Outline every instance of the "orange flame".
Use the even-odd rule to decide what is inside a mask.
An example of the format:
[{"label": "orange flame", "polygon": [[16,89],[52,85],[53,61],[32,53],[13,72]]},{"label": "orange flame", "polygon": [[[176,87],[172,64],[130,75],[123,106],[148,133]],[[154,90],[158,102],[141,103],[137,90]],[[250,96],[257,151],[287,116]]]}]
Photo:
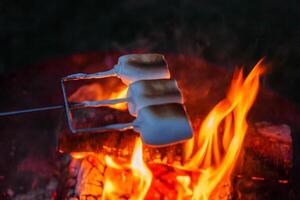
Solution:
[{"label": "orange flame", "polygon": [[177,187],[178,194],[177,195],[177,200],[190,199],[191,195],[193,194],[193,192],[190,188],[191,183],[191,179],[190,176],[177,176],[176,179],[179,184],[177,185],[180,187]]},{"label": "orange flame", "polygon": [[[196,184],[193,189],[192,199],[198,200],[202,199],[205,200],[212,196],[213,192],[217,193],[217,188],[220,183],[228,181],[230,177],[238,158],[248,126],[246,120],[247,115],[249,110],[253,104],[258,92],[259,86],[259,78],[263,71],[261,64],[262,60],[260,60],[250,73],[246,79],[243,78],[243,71],[241,70],[236,71],[226,98],[218,103],[212,110],[204,120],[199,131],[198,141],[196,142],[197,150],[195,154],[191,156],[189,161],[185,164],[185,168],[193,170],[200,170],[201,174]],[[223,124],[223,131],[220,130]]]},{"label": "orange flame", "polygon": [[150,186],[152,179],[152,172],[151,172],[143,161],[142,146],[142,142],[140,138],[136,141],[135,147],[132,158],[131,162],[131,166],[133,174],[133,175],[135,178],[139,179],[139,183],[137,186],[137,192],[130,198],[133,200],[143,200],[145,197]]},{"label": "orange flame", "polygon": [[[109,99],[115,99],[126,98],[127,94],[127,92],[128,88],[126,88],[128,87],[124,88],[121,90],[117,92],[113,92],[110,96]],[[127,104],[125,103],[120,103],[110,106],[111,107],[116,109],[125,110],[127,109]]]},{"label": "orange flame", "polygon": [[[134,187],[131,192],[130,196],[130,200],[143,200],[145,197],[150,187],[152,180],[152,173],[143,160],[142,146],[142,142],[140,138],[138,138],[135,145],[132,157],[130,164],[120,164],[114,161],[111,157],[107,156],[105,158],[106,163],[108,167],[115,169],[122,173],[123,171],[128,170],[132,172]],[[114,194],[118,193],[120,189],[118,185],[120,181],[114,177],[106,177],[104,185],[104,189],[102,197],[103,200],[110,199],[115,199]],[[126,180],[123,180],[124,184],[131,184],[126,182]]]},{"label": "orange flame", "polygon": [[[74,102],[92,101],[112,99],[126,98],[128,88],[123,86],[118,88],[118,90],[107,92],[106,91],[100,84],[96,83],[86,85],[82,86],[75,92],[69,97],[69,101]],[[124,103],[120,103],[112,105],[109,106],[116,109],[125,110],[127,109],[127,104],[126,102]]]}]

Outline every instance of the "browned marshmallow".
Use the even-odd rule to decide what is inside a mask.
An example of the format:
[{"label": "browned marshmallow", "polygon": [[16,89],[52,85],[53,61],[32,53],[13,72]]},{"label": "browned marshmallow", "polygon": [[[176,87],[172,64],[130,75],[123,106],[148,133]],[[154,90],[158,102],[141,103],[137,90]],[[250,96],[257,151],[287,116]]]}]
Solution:
[{"label": "browned marshmallow", "polygon": [[172,144],[184,141],[192,137],[193,132],[184,108],[182,104],[174,103],[169,103],[171,104],[154,105],[142,108],[138,113],[138,116],[135,122],[135,130],[139,131],[141,135],[143,142],[146,144],[154,146],[160,146]]},{"label": "browned marshmallow", "polygon": [[183,103],[183,101],[180,90],[178,88],[176,80],[172,79],[161,79],[157,80],[141,80],[133,83],[129,86],[127,95],[128,101],[128,109],[131,115],[136,115],[138,111],[144,107],[151,105],[156,105],[170,103]]},{"label": "browned marshmallow", "polygon": [[129,84],[136,81],[140,80],[161,79],[168,79],[170,78],[170,74],[167,63],[163,55],[159,54],[128,54],[130,55],[126,55],[119,57],[118,63],[115,67],[117,75],[118,75],[125,84]]}]

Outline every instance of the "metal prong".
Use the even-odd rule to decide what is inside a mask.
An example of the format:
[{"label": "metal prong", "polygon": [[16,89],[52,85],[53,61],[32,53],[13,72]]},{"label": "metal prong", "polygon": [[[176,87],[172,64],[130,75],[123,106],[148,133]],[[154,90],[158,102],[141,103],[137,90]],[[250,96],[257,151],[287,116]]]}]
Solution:
[{"label": "metal prong", "polygon": [[22,110],[14,111],[4,112],[0,112],[0,117],[5,116],[10,116],[15,115],[28,113],[42,111],[51,110],[55,110],[64,108],[64,106],[62,105],[58,105],[54,106],[51,106],[36,108]]}]

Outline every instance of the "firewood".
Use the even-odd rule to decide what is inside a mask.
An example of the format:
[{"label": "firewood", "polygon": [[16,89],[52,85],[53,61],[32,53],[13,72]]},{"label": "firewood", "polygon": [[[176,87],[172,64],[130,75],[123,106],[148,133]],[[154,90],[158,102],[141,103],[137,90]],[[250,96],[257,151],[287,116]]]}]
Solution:
[{"label": "firewood", "polygon": [[[109,131],[101,133],[91,133],[79,134],[77,135],[69,133],[64,125],[60,138],[58,148],[60,152],[70,153],[73,152],[89,152],[102,153],[108,155],[130,159],[133,151],[134,146],[138,133],[131,130],[123,131]],[[117,110],[107,107],[101,107],[82,111],[78,110],[75,114],[74,120],[76,125],[81,128],[86,127],[90,127],[101,126],[113,123],[126,123],[134,118],[128,113],[129,112]],[[145,161],[152,161],[154,160],[172,164],[175,160],[181,163],[182,159],[183,148],[182,143],[170,146],[157,148],[146,146],[143,148]]]},{"label": "firewood", "polygon": [[277,179],[284,179],[288,177],[292,166],[292,144],[291,131],[288,125],[282,124],[277,125],[275,124],[264,122],[260,122],[249,128],[247,135],[245,139],[243,155],[242,156],[243,161],[239,166],[240,169],[243,168],[241,173],[245,175],[254,176]]}]

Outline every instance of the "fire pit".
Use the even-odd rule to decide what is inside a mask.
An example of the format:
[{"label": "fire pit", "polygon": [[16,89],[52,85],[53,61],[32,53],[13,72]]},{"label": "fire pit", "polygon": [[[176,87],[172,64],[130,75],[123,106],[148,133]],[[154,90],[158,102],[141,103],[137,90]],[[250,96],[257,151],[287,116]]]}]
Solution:
[{"label": "fire pit", "polygon": [[[12,123],[29,124],[33,127],[23,132],[31,131],[32,136],[36,132],[47,129],[47,138],[53,138],[52,141],[58,141],[57,149],[60,153],[47,159],[53,166],[48,163],[41,165],[48,169],[49,174],[36,177],[36,186],[17,191],[14,186],[16,178],[10,175],[3,177],[11,183],[3,186],[8,197],[37,199],[39,195],[49,193],[47,199],[192,199],[273,199],[296,195],[293,189],[296,183],[290,181],[292,167],[298,166],[292,153],[299,122],[299,112],[288,102],[269,91],[259,87],[259,77],[263,69],[258,66],[244,79],[242,71],[231,73],[222,68],[214,66],[198,58],[179,55],[166,55],[172,75],[182,90],[187,110],[195,131],[194,138],[186,143],[159,148],[154,148],[142,145],[137,134],[131,131],[122,133],[115,131],[103,134],[89,134],[73,135],[69,133],[62,112],[59,120],[57,112],[53,111],[48,114],[35,114],[28,118],[14,117],[13,120],[6,118],[1,123],[11,122],[3,128],[5,133],[12,130]],[[81,71],[87,73],[107,70],[117,59],[122,54],[110,52],[106,54],[100,53],[77,55],[41,64],[46,66],[44,73],[51,75],[44,77],[44,82],[57,80],[64,75]],[[126,87],[117,79],[112,78],[98,81],[87,81],[72,85],[68,88],[70,95],[69,100],[77,101],[106,99],[124,95]],[[75,112],[76,126],[81,127],[96,126],[119,122],[124,123],[131,121],[132,117],[124,108],[124,104],[111,107],[104,107]],[[59,86],[55,87],[44,84],[40,95],[36,104],[56,103],[60,101]],[[27,153],[15,164],[19,173],[40,171],[38,167],[34,168],[37,157]],[[26,71],[26,76],[22,73],[16,74],[18,83],[27,82],[36,73],[40,72],[37,65]],[[2,86],[15,85],[17,98],[24,97],[16,91],[25,90],[9,79],[4,79]],[[42,115],[46,115],[44,122],[48,124],[35,129],[34,124],[43,121],[36,118]],[[30,87],[40,87],[41,79],[37,78]],[[55,143],[48,145],[48,151],[54,152]],[[14,107],[13,103],[6,102],[7,109]],[[37,160],[45,162],[45,158],[41,157]],[[27,100],[34,102],[35,96]],[[22,134],[20,130],[13,134]],[[115,88],[110,91],[105,88]]]}]

